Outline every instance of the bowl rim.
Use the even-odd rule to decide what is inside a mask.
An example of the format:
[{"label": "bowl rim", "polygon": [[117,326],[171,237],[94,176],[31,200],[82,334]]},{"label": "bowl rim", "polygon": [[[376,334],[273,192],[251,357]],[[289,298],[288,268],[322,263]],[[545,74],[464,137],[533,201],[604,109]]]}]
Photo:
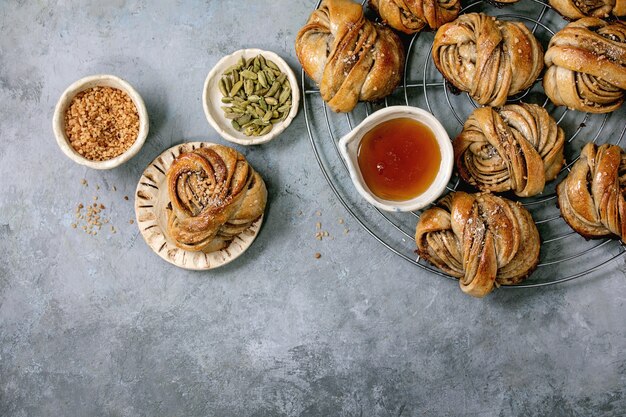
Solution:
[{"label": "bowl rim", "polygon": [[[130,83],[119,77],[109,74],[97,74],[84,77],[74,82],[65,89],[56,104],[52,122],[53,131],[58,145],[65,155],[76,163],[95,169],[103,170],[115,168],[128,161],[139,152],[146,140],[149,130],[149,119],[145,104],[142,98]],[[139,132],[135,141],[128,150],[114,158],[102,161],[95,161],[85,158],[73,149],[65,133],[65,113],[73,98],[80,92],[98,85],[107,86],[120,89],[130,96],[137,110],[139,118]]]},{"label": "bowl rim", "polygon": [[[236,51],[220,59],[208,73],[203,86],[202,102],[205,115],[208,122],[217,132],[222,138],[230,142],[245,146],[262,144],[271,141],[282,133],[291,123],[298,113],[300,98],[300,92],[298,82],[294,72],[289,65],[284,59],[274,52],[255,48],[244,48]],[[210,87],[212,81],[221,75],[220,71],[222,71],[231,65],[230,61],[241,56],[255,56],[260,54],[276,63],[282,72],[286,74],[291,86],[292,96],[292,106],[289,114],[285,120],[276,124],[268,134],[257,137],[236,137],[229,131],[230,127],[229,120],[223,117],[221,107],[223,103],[216,103],[211,106]],[[219,109],[219,120],[213,115],[211,107],[215,108],[216,104]]]},{"label": "bowl rim", "polygon": [[[351,180],[356,189],[367,202],[382,210],[392,212],[403,212],[419,210],[436,201],[445,191],[452,175],[454,160],[454,152],[450,138],[444,127],[432,113],[418,107],[408,106],[391,106],[372,113],[350,132],[341,138],[338,143],[341,156],[348,168]],[[362,176],[361,171],[356,160],[358,147],[365,134],[379,124],[393,119],[407,117],[425,124],[432,131],[439,146],[441,154],[441,161],[439,171],[430,186],[421,194],[411,199],[403,201],[386,200],[377,196],[369,189]]]}]

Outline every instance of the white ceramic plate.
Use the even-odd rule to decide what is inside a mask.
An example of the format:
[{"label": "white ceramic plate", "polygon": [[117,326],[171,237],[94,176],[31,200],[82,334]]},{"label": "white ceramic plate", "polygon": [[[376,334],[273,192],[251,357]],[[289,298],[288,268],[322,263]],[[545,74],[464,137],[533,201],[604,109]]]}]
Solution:
[{"label": "white ceramic plate", "polygon": [[189,142],[169,148],[148,165],[139,181],[135,195],[135,209],[137,224],[142,235],[149,247],[163,259],[179,267],[191,270],[208,270],[227,264],[241,255],[252,244],[258,233],[263,220],[263,215],[247,229],[234,239],[228,247],[219,251],[210,253],[186,251],[177,247],[169,236],[167,230],[167,217],[166,208],[170,202],[166,185],[166,173],[175,158],[182,153],[191,151],[200,147],[205,147],[213,144],[206,142]]},{"label": "white ceramic plate", "polygon": [[[257,49],[241,49],[221,59],[208,74],[204,84],[203,95],[203,105],[205,114],[209,123],[225,140],[242,145],[255,145],[268,142],[282,133],[290,124],[297,114],[299,106],[300,94],[296,77],[287,63],[279,56],[273,52]],[[225,104],[221,102],[222,95],[219,89],[219,81],[225,69],[237,63],[242,55],[247,59],[260,54],[273,61],[288,78],[292,91],[292,107],[289,114],[285,120],[275,125],[268,134],[258,137],[249,137],[233,128],[230,120],[225,117],[221,108]]]}]

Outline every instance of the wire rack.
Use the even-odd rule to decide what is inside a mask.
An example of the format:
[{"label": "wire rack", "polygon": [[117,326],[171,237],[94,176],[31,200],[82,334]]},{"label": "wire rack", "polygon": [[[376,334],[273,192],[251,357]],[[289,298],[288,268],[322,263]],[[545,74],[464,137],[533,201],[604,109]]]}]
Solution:
[{"label": "wire rack", "polygon": [[[328,109],[322,99],[316,85],[302,73],[302,85],[305,120],[310,140],[316,159],[329,186],[344,207],[364,229],[386,249],[417,267],[439,276],[454,279],[435,268],[415,254],[414,229],[422,211],[398,213],[384,212],[366,203],[353,188],[344,160],[340,157],[337,141],[371,113],[378,109],[392,105],[410,105],[427,109],[441,121],[452,139],[458,134],[468,116],[478,105],[465,93],[456,95],[450,92],[447,83],[432,64],[431,51],[434,33],[422,32],[404,40],[408,45],[402,86],[381,103],[360,103],[351,113],[337,114]],[[626,247],[617,240],[586,240],[573,231],[563,220],[556,205],[555,187],[567,174],[585,142],[621,144],[626,131],[626,110],[624,106],[613,114],[599,115],[583,113],[554,106],[546,96],[539,80],[534,86],[512,98],[508,102],[522,101],[543,105],[565,131],[566,137],[565,153],[566,164],[555,181],[548,183],[542,194],[531,198],[521,198],[505,194],[509,198],[519,201],[531,212],[543,240],[538,268],[529,279],[520,284],[503,288],[523,288],[547,286],[579,278],[599,269],[626,253]],[[540,0],[526,0],[504,7],[480,0],[467,3],[461,12],[484,12],[504,20],[514,20],[524,22],[546,49],[549,39],[567,23],[547,4]],[[473,190],[463,183],[455,172],[447,186],[448,190]]]}]

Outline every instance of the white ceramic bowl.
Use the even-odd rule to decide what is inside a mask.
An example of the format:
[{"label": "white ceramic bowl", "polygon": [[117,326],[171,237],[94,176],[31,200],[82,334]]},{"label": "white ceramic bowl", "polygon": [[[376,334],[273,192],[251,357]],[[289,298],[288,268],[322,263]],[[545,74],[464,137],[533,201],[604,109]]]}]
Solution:
[{"label": "white ceramic bowl", "polygon": [[[339,146],[341,155],[346,162],[353,182],[357,190],[369,203],[385,211],[412,211],[420,209],[435,201],[445,190],[451,176],[453,167],[453,148],[449,137],[446,131],[439,121],[430,113],[422,109],[408,106],[391,106],[377,111],[366,118],[348,134],[340,139]],[[441,161],[439,170],[434,180],[427,190],[415,198],[404,201],[394,201],[382,199],[371,192],[364,180],[357,159],[360,142],[365,134],[381,123],[398,118],[409,118],[422,123],[431,129],[439,146],[441,154]]]},{"label": "white ceramic bowl", "polygon": [[[78,163],[94,169],[98,169],[102,170],[114,168],[124,163],[136,155],[143,145],[148,134],[149,126],[148,114],[143,100],[136,90],[126,81],[113,75],[94,75],[80,79],[69,86],[64,92],[60,98],[56,106],[53,118],[53,130],[58,144],[61,149],[69,158]],[[73,149],[65,133],[65,113],[73,98],[80,92],[97,86],[117,88],[129,95],[136,107],[139,117],[139,132],[136,140],[127,151],[116,157],[105,161],[93,161],[82,156]]]},{"label": "white ceramic bowl", "polygon": [[[295,117],[299,107],[300,93],[295,75],[287,63],[275,53],[258,49],[241,49],[223,58],[211,69],[206,78],[203,91],[203,105],[205,114],[209,123],[225,140],[242,145],[255,145],[268,142],[284,131]],[[247,136],[232,127],[231,120],[226,118],[221,107],[225,105],[221,101],[222,95],[219,89],[219,81],[224,71],[229,67],[236,64],[242,55],[247,59],[254,57],[260,54],[274,62],[282,72],[286,74],[292,90],[292,106],[289,114],[285,120],[276,124],[268,134],[259,137]]]}]

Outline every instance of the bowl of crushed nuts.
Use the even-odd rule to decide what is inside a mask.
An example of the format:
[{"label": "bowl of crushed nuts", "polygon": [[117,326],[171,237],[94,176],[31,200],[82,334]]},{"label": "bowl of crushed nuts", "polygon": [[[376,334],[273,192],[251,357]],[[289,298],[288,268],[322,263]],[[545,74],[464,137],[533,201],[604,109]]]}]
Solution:
[{"label": "bowl of crushed nuts", "polygon": [[124,163],[136,155],[143,145],[147,136],[149,127],[148,115],[142,98],[129,83],[118,77],[111,75],[95,75],[83,78],[70,85],[64,92],[57,103],[53,118],[53,130],[59,147],[69,158],[78,163],[94,169],[111,169]]},{"label": "bowl of crushed nuts", "polygon": [[276,137],[287,128],[298,112],[300,95],[295,75],[286,62],[273,52],[256,49],[242,49],[221,59],[209,73],[205,81],[203,93],[203,107],[208,122],[224,139],[242,145],[255,145],[265,143]]}]

